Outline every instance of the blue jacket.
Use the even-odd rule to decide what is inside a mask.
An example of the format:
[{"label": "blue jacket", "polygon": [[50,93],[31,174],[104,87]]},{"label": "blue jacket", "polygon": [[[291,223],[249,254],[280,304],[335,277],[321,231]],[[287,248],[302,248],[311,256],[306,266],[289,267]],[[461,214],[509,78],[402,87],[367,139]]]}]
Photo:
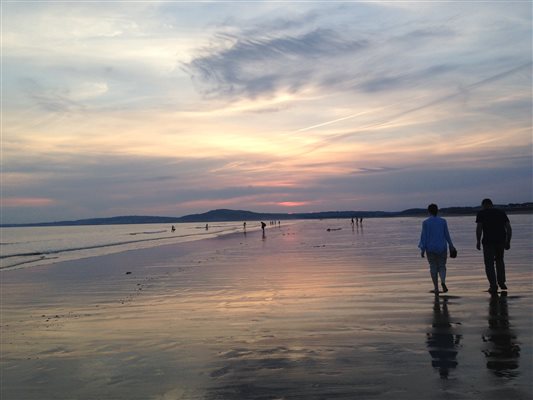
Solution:
[{"label": "blue jacket", "polygon": [[423,221],[420,241],[418,247],[423,251],[435,253],[443,253],[447,251],[447,243],[451,247],[453,247],[452,241],[448,229],[446,220],[437,216],[432,216]]}]

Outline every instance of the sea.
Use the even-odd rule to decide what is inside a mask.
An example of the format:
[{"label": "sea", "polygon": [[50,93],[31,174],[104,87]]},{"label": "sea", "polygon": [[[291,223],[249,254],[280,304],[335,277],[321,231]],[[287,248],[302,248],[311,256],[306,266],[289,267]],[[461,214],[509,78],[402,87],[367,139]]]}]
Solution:
[{"label": "sea", "polygon": [[[243,232],[243,221],[231,221],[229,222],[215,222],[177,223],[173,232],[171,224],[136,224],[38,227],[0,227],[0,270],[30,267],[139,249],[211,238]],[[374,242],[392,251],[392,247],[400,245],[406,246],[416,252],[423,217],[400,217],[398,218],[376,218],[366,219],[360,233],[366,232],[366,241],[371,240],[366,245],[367,251],[377,251]],[[533,261],[533,249],[532,244],[533,214],[509,214],[513,229],[513,237],[512,250],[508,256],[516,257],[516,261],[531,265]],[[446,216],[451,234],[463,260],[466,255],[464,249],[475,249],[475,216]],[[293,224],[304,224],[310,228],[315,227],[320,230],[331,228],[333,232],[341,228],[344,232],[352,230],[349,220],[331,219],[333,220],[301,220],[281,221],[281,227],[285,228]],[[250,232],[261,229],[260,221],[247,221],[246,230]],[[395,245],[383,242],[386,237],[393,238]]]},{"label": "sea", "polygon": [[[108,225],[65,226],[29,227],[0,227],[0,270],[28,267],[109,254],[131,250],[204,239],[211,238],[243,231],[243,221],[226,222],[161,224],[130,224]],[[260,222],[247,222],[246,231],[260,230]],[[173,225],[176,231],[171,231]]]}]

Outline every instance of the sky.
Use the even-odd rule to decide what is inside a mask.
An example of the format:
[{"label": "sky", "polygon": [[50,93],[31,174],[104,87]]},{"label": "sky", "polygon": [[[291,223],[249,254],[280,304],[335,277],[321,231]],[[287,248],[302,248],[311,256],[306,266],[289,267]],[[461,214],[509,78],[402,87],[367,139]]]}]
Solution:
[{"label": "sky", "polygon": [[532,10],[531,1],[435,1],[431,2],[331,1],[207,1],[203,2],[111,1],[2,1],[2,28],[1,214],[3,223],[25,223],[127,215],[179,216],[221,208],[288,213],[339,210],[372,210],[395,211],[437,203],[440,207],[477,205],[487,196],[497,204],[532,202]]}]

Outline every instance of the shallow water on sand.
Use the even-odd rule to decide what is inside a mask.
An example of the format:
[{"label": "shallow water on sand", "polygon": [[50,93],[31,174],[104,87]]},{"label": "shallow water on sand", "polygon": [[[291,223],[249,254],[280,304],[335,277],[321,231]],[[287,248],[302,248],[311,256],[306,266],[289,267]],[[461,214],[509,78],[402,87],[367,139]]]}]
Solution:
[{"label": "shallow water on sand", "polygon": [[[218,222],[209,224],[201,223],[149,224],[93,225],[70,226],[12,227],[0,227],[0,269],[25,268],[65,261],[116,253],[130,250],[148,248],[168,244],[173,244],[216,237],[242,231],[243,222]],[[259,222],[248,221],[248,231],[259,230]]]},{"label": "shallow water on sand", "polygon": [[510,216],[515,231],[511,251],[506,254],[509,292],[489,297],[481,253],[476,250],[473,217],[448,218],[451,234],[460,256],[448,262],[448,293],[438,298],[427,292],[432,287],[426,260],[420,258],[417,246],[422,219],[366,219],[363,226],[351,228],[349,221],[305,221],[292,227],[268,228],[263,239],[260,232],[132,252],[31,269],[3,272],[2,331],[2,399],[400,399],[499,399],[503,398],[528,399],[532,397],[532,291],[531,216]]}]

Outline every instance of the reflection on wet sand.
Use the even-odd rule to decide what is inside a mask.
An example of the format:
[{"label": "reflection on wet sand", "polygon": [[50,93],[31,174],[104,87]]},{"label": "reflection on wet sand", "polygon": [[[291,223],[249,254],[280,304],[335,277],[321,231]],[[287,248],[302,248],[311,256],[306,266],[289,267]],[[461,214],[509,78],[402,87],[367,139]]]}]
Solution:
[{"label": "reflection on wet sand", "polygon": [[442,379],[447,379],[451,369],[455,369],[458,365],[457,358],[458,350],[460,346],[460,342],[462,335],[458,333],[454,326],[459,324],[451,322],[448,308],[448,297],[443,297],[435,296],[433,307],[433,316],[431,329],[427,334],[427,344],[428,350],[432,358],[432,366],[438,369]]},{"label": "reflection on wet sand", "polygon": [[482,337],[487,346],[483,351],[487,359],[487,368],[497,376],[512,378],[518,377],[518,369],[519,365],[518,361],[520,354],[520,348],[517,342],[517,338],[515,334],[511,329],[509,321],[508,305],[506,292],[502,292],[501,295],[495,294],[490,297],[488,320],[488,328]]}]

